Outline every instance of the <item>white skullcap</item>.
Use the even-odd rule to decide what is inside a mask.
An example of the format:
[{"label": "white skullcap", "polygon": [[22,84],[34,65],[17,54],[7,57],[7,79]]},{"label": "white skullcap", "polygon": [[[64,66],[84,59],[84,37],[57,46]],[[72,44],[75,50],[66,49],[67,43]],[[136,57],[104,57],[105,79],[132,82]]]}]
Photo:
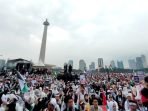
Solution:
[{"label": "white skullcap", "polygon": [[107,90],[108,93],[112,91],[108,90]]},{"label": "white skullcap", "polygon": [[130,97],[128,96],[132,97],[132,94],[130,93],[128,93],[126,97]]},{"label": "white skullcap", "polygon": [[54,105],[55,107],[57,104],[56,99],[55,98],[51,98],[51,99],[50,103]]},{"label": "white skullcap", "polygon": [[39,87],[39,90],[42,91],[42,87]]}]

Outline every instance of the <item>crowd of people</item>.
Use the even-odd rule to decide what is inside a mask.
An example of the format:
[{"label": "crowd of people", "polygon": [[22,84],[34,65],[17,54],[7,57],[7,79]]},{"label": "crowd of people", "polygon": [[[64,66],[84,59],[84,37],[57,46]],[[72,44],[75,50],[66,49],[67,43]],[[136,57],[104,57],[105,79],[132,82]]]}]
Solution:
[{"label": "crowd of people", "polygon": [[144,80],[136,83],[133,78],[133,74],[115,73],[93,73],[95,74],[87,73],[83,74],[82,79],[80,76],[80,80],[70,81],[57,80],[55,76],[48,74],[42,74],[32,73],[24,72],[26,73],[18,72],[7,72],[7,75],[0,75],[0,111],[148,111],[148,76],[145,76]]}]

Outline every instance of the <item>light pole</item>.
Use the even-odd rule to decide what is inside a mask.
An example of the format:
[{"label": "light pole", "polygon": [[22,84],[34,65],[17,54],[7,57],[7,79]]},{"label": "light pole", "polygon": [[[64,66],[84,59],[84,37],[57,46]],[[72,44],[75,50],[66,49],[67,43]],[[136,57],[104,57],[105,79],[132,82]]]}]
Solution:
[{"label": "light pole", "polygon": [[[0,65],[0,72],[2,68],[2,65]],[[3,55],[0,55],[1,58]]]},{"label": "light pole", "polygon": [[106,66],[105,65],[105,70],[108,76],[108,81],[110,81],[110,77],[109,76],[110,72],[108,67]]}]

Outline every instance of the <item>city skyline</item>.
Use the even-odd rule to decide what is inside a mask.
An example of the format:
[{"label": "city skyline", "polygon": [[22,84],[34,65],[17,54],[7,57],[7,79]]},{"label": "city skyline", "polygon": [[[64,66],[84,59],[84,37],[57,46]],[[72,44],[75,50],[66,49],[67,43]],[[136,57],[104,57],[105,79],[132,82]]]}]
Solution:
[{"label": "city skyline", "polygon": [[[77,61],[72,60],[74,59],[69,59],[68,62],[63,62],[65,63],[61,66],[56,65],[58,66],[56,67],[61,67],[61,69],[64,65],[65,64],[72,65],[74,69],[79,69],[80,67],[80,63],[79,63],[80,61],[84,61],[85,62],[85,66],[87,67],[84,67],[88,70],[90,68],[90,64],[91,66],[93,62],[96,70],[97,68],[98,70],[98,59],[103,59],[103,63],[104,69],[106,66],[109,67],[111,66],[113,68],[118,68],[121,66],[118,66],[118,62],[123,62],[123,68],[126,69],[138,69],[137,67],[136,58],[140,58],[141,57],[141,62],[142,62],[144,63],[140,63],[143,65],[142,67],[144,68],[144,66],[145,63],[147,67],[145,67],[146,68],[148,68],[148,64],[147,60],[148,60],[147,56],[146,56],[143,54],[141,54],[141,56],[136,56],[133,58],[129,58],[125,61],[121,60],[122,59],[117,59],[111,60],[106,63],[106,62],[104,64],[104,61],[107,61],[104,59],[106,58],[99,58],[93,61],[89,62],[87,60],[83,59],[79,59],[77,63]],[[144,56],[144,59],[147,61],[142,61],[142,57]],[[8,61],[5,59],[0,58],[0,60],[3,60]],[[133,64],[133,60],[134,62],[134,64]],[[135,65],[136,66],[132,66],[134,65]]]},{"label": "city skyline", "polygon": [[[95,65],[95,69],[98,69],[98,59],[102,59],[101,60],[103,59],[103,66],[104,68],[105,66],[110,67],[111,66],[113,68],[119,68],[121,64],[123,64],[123,66],[121,66],[123,69],[137,69],[137,66],[133,66],[133,60],[135,63],[134,65],[136,65],[136,59],[138,57],[143,57],[144,56],[145,61],[142,61],[144,66],[145,63],[146,65],[146,67],[143,66],[143,68],[148,68],[148,61],[147,63],[148,58],[143,54],[140,55],[142,56],[138,56],[138,55],[132,58],[129,58],[125,61],[124,61],[121,59],[119,59],[111,60],[106,63],[104,63],[104,61],[107,61],[103,58],[99,58],[96,60],[89,62],[87,60],[83,59],[79,59],[79,61],[82,60],[86,63],[86,68],[89,69],[90,69],[90,64],[91,66],[93,62]],[[72,60],[72,59],[69,61],[73,61],[73,65],[74,64],[78,64],[79,66],[79,63],[75,61]],[[75,67],[73,68],[79,69],[79,67]],[[120,65],[118,67],[118,61]]]},{"label": "city skyline", "polygon": [[[63,63],[71,58],[75,62],[74,67],[78,68],[78,63],[80,58],[86,60],[87,64],[91,63],[93,60],[97,66],[97,58],[100,57],[104,58],[104,64],[109,64],[111,60],[122,60],[127,68],[128,64],[128,59],[134,58],[138,55],[143,54],[148,57],[148,51],[147,47],[148,35],[147,29],[148,29],[148,0],[143,0],[139,2],[139,0],[122,1],[116,0],[111,1],[109,0],[106,1],[96,0],[37,0],[39,1],[33,0],[1,0],[0,3],[2,10],[0,10],[0,22],[1,26],[0,33],[0,55],[4,55],[1,58],[9,59],[22,58],[33,61],[34,63],[38,63],[38,57],[40,50],[40,46],[42,38],[42,32],[44,27],[42,25],[43,21],[47,18],[51,25],[48,30],[46,57],[45,63],[50,64],[54,64],[58,66],[63,67]],[[39,8],[42,7],[42,10]]]}]

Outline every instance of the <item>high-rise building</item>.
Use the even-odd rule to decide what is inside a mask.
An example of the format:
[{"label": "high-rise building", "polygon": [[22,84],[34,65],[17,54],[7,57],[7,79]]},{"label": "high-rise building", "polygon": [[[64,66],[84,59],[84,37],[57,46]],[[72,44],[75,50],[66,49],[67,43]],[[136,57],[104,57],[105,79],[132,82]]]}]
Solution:
[{"label": "high-rise building", "polygon": [[143,64],[143,66],[144,68],[148,68],[146,56],[145,55],[141,55],[142,60]]},{"label": "high-rise building", "polygon": [[5,66],[5,62],[7,62],[3,59],[0,59],[0,70]]},{"label": "high-rise building", "polygon": [[84,60],[80,60],[79,63],[79,68],[81,71],[85,71],[86,69],[86,64]]},{"label": "high-rise building", "polygon": [[89,66],[89,70],[95,70],[95,64],[96,63],[92,62],[91,63]]},{"label": "high-rise building", "polygon": [[110,63],[110,64],[112,68],[116,68],[115,61],[113,59]]},{"label": "high-rise building", "polygon": [[45,66],[45,59],[46,45],[47,35],[47,31],[49,24],[49,23],[46,18],[46,21],[43,23],[44,27],[43,37],[42,40],[40,52],[39,61],[38,65],[43,66]]},{"label": "high-rise building", "polygon": [[120,69],[124,69],[123,61],[117,61],[117,67]]},{"label": "high-rise building", "polygon": [[69,60],[68,63],[69,66],[70,64],[73,68],[73,60]]},{"label": "high-rise building", "polygon": [[132,69],[136,69],[137,68],[136,65],[136,61],[134,59],[130,59],[128,60],[129,68]]},{"label": "high-rise building", "polygon": [[104,66],[103,62],[103,58],[98,58],[98,66],[99,68],[103,68]]},{"label": "high-rise building", "polygon": [[142,57],[136,57],[136,65],[137,69],[143,69],[144,68],[143,64]]}]

